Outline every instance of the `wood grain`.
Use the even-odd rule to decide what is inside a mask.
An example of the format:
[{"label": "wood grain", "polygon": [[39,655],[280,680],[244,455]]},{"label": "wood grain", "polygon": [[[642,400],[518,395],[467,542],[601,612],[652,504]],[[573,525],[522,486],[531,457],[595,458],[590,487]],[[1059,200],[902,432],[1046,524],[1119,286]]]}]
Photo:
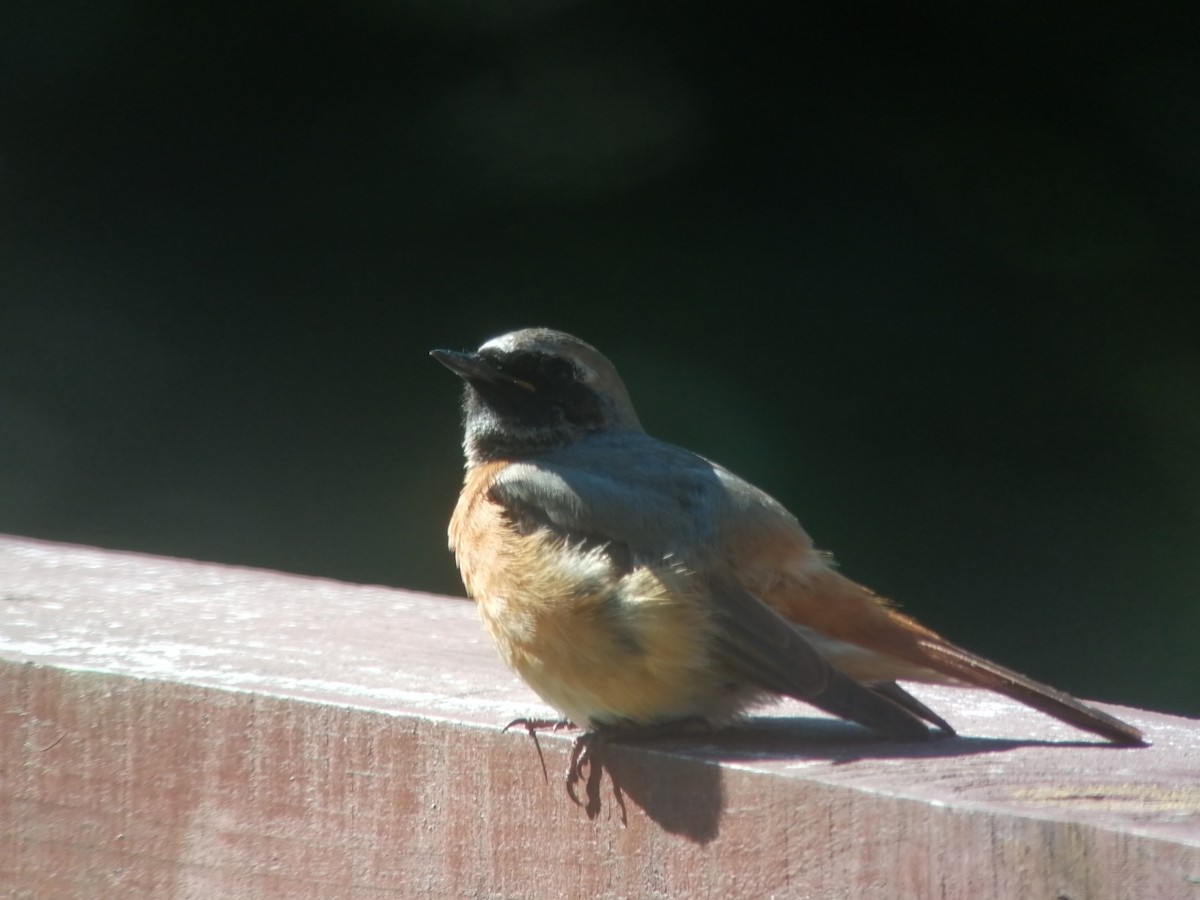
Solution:
[{"label": "wood grain", "polygon": [[593,818],[568,800],[560,779],[572,735],[541,735],[549,781],[528,736],[499,729],[516,716],[549,714],[497,660],[468,601],[402,591],[10,538],[0,540],[0,896],[25,898],[532,897],[789,897],[1200,898],[1200,722],[1124,708],[1112,709],[1147,731],[1152,748],[1113,748],[999,697],[963,689],[912,687],[960,730],[960,737],[917,746],[890,744],[798,704],[781,704],[733,731],[602,747]]}]

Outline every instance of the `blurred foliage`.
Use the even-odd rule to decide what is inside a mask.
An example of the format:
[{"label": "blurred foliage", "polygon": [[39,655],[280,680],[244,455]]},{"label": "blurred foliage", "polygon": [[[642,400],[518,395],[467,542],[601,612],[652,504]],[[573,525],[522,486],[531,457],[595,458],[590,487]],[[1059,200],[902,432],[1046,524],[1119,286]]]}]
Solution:
[{"label": "blurred foliage", "polygon": [[1197,321],[1200,202],[1200,21],[1189,11],[1116,3],[823,6],[384,0],[178,4],[49,0],[3,6],[0,39],[0,530],[447,592],[461,591],[443,536],[460,475],[456,383],[425,356],[431,346],[468,347],[511,327],[542,323],[581,334],[618,362],[650,431],[719,459],[786,502],[846,569],[965,645],[1084,695],[1200,714],[1200,328]]}]

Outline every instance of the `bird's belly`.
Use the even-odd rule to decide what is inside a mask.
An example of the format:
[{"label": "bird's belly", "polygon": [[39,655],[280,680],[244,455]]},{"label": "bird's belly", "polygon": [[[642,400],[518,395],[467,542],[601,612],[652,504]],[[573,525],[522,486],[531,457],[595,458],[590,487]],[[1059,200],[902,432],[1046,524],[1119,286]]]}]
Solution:
[{"label": "bird's belly", "polygon": [[[725,678],[710,657],[710,626],[704,604],[690,593],[688,579],[665,562],[639,564],[628,570],[617,569],[603,548],[568,547],[546,535],[549,545],[470,578],[483,621],[503,659],[547,702],[577,724],[657,723],[692,717],[725,719],[745,701],[741,687]],[[528,546],[533,537],[524,535],[521,545]]]}]

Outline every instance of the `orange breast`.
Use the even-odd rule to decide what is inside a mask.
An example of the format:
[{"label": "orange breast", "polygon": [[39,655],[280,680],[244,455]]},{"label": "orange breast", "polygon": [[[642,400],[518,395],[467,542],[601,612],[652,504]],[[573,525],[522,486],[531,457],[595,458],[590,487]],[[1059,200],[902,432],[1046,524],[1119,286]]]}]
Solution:
[{"label": "orange breast", "polygon": [[577,723],[654,722],[697,716],[714,718],[726,715],[730,692],[709,657],[710,625],[706,604],[693,577],[664,560],[647,560],[628,569],[617,568],[603,547],[584,547],[546,528],[523,535],[485,489],[503,465],[494,464],[471,471],[450,526],[450,540],[469,595],[477,601],[482,619],[502,657],[543,699]]}]

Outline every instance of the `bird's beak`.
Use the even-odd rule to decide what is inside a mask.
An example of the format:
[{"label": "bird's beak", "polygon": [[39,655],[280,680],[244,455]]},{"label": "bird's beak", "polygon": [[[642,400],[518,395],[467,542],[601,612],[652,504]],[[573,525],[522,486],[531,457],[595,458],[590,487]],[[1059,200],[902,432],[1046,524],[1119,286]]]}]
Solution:
[{"label": "bird's beak", "polygon": [[509,375],[501,371],[476,353],[467,353],[436,349],[429,352],[433,358],[467,381],[474,381],[491,383],[504,382],[511,383],[531,392],[535,391],[534,386],[528,382]]}]

